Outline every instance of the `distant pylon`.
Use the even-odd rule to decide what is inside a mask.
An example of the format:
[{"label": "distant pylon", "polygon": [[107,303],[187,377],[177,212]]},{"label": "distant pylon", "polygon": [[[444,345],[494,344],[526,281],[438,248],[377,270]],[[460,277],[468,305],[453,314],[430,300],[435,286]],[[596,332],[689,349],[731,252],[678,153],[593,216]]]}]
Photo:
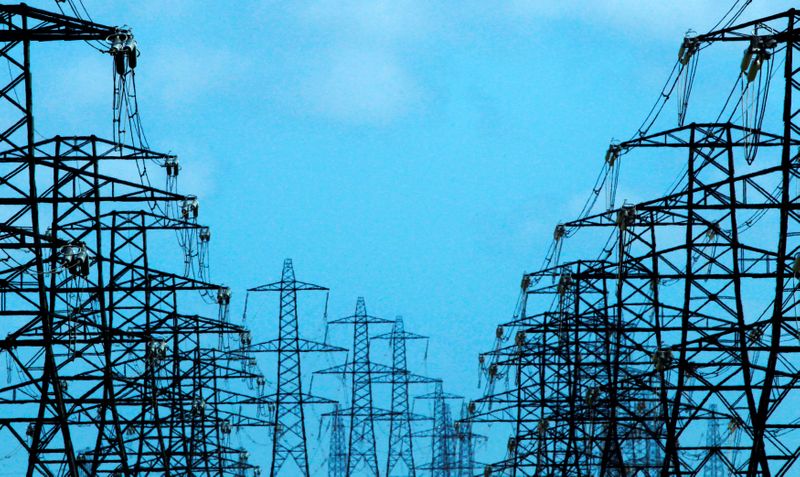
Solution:
[{"label": "distant pylon", "polygon": [[450,411],[450,407],[447,401],[461,399],[462,397],[443,392],[442,381],[437,381],[434,392],[416,397],[419,399],[432,401],[433,415],[433,427],[427,431],[417,434],[417,436],[431,437],[431,464],[422,468],[429,470],[432,477],[452,477],[456,475],[454,471],[460,467],[456,460],[456,450],[457,434],[455,430]]},{"label": "distant pylon", "polygon": [[710,405],[710,412],[712,416],[708,423],[706,439],[706,447],[714,450],[714,453],[704,467],[703,472],[703,477],[724,477],[725,473],[724,464],[721,457],[721,450],[722,440],[719,427],[719,420],[716,414],[716,405]]},{"label": "distant pylon", "polygon": [[468,405],[463,402],[461,411],[460,420],[455,423],[455,427],[457,442],[457,462],[456,471],[452,477],[472,477],[476,472],[477,466],[474,455],[476,442],[481,440],[485,440],[486,436],[474,434],[471,421],[469,419]]},{"label": "distant pylon", "polygon": [[319,371],[320,374],[351,374],[351,399],[350,408],[339,412],[349,418],[349,433],[346,476],[351,477],[359,475],[379,476],[374,425],[375,419],[385,419],[391,413],[377,410],[373,407],[372,382],[373,375],[391,375],[391,367],[371,364],[369,346],[369,324],[391,324],[392,321],[368,315],[363,297],[359,297],[356,304],[355,313],[347,317],[331,321],[330,324],[353,324],[353,357],[351,363]]},{"label": "distant pylon", "polygon": [[[392,400],[390,420],[389,445],[386,472],[387,477],[394,475],[412,477],[416,476],[413,447],[411,422],[419,419],[410,413],[409,406],[409,384],[428,383],[435,382],[435,380],[408,373],[406,341],[428,339],[428,337],[404,331],[403,317],[398,316],[395,321],[392,332],[374,337],[374,339],[388,339],[392,350],[392,373],[388,376],[392,385]],[[406,473],[393,473],[396,469],[402,460],[407,469]],[[387,376],[382,376],[375,382],[385,382]]]},{"label": "distant pylon", "polygon": [[304,412],[304,406],[312,404],[331,404],[335,402],[307,394],[302,389],[300,352],[326,352],[345,351],[344,349],[300,338],[297,305],[297,291],[327,291],[327,287],[296,281],[291,258],[284,261],[281,281],[252,288],[248,292],[280,292],[279,331],[278,339],[250,346],[243,346],[244,352],[278,352],[278,364],[277,390],[274,396],[276,426],[274,436],[270,477],[277,477],[287,459],[291,458],[296,464],[302,476],[309,477],[309,470]]},{"label": "distant pylon", "polygon": [[332,421],[331,434],[328,461],[328,477],[346,477],[346,473],[347,447],[345,437],[345,428],[341,412],[337,404],[331,416]]}]

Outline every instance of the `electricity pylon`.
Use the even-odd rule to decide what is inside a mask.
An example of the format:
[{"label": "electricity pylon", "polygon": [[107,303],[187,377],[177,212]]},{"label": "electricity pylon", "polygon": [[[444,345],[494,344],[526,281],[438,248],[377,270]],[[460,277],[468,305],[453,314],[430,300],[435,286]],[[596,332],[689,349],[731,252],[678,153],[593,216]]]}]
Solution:
[{"label": "electricity pylon", "polygon": [[[254,366],[238,371],[230,364],[241,359],[213,345],[247,330],[204,314],[196,294],[215,307],[218,318],[227,314],[231,290],[191,274],[205,269],[202,253],[208,250],[208,229],[197,223],[197,200],[191,196],[150,186],[146,172],[124,176],[127,166],[174,163],[178,158],[142,146],[102,139],[92,134],[35,140],[31,50],[50,42],[88,41],[113,57],[116,84],[132,84],[138,54],[131,30],[99,24],[22,5],[0,5],[0,61],[11,76],[0,89],[0,186],[0,310],[8,332],[0,343],[6,361],[7,383],[0,388],[0,448],[23,448],[19,459],[4,462],[9,472],[25,476],[82,475],[255,475],[259,469],[248,462],[247,451],[229,447],[226,436],[236,427],[271,425],[269,421],[249,413],[252,405],[264,404],[262,398],[223,385],[264,378]],[[181,236],[183,254],[196,264],[177,274],[155,267],[154,262],[168,262],[171,254],[149,250],[147,245],[164,233]],[[130,90],[119,98],[129,113],[125,119],[138,123]]]},{"label": "electricity pylon", "polygon": [[[308,394],[303,392],[301,365],[301,353],[346,351],[344,349],[305,339],[299,337],[298,300],[297,293],[311,291],[328,291],[328,288],[296,280],[292,260],[287,258],[284,262],[280,281],[248,289],[248,293],[275,292],[280,293],[278,338],[267,342],[245,346],[242,351],[249,353],[259,353],[264,352],[277,353],[278,358],[277,371],[277,391],[270,399],[275,409],[274,416],[275,428],[270,475],[274,477],[281,475],[281,471],[286,461],[291,458],[303,476],[309,477],[308,449],[304,411],[304,406],[322,404],[334,404],[334,401]],[[290,471],[289,475],[297,475]]]},{"label": "electricity pylon", "polygon": [[[416,473],[413,444],[412,422],[418,420],[426,420],[427,417],[411,414],[409,404],[409,385],[432,383],[437,380],[412,374],[408,371],[406,341],[427,340],[428,337],[405,331],[402,316],[397,316],[392,331],[375,337],[376,340],[388,340],[392,351],[392,372],[375,378],[375,383],[387,383],[392,385],[391,412],[389,418],[390,423],[389,442],[386,470],[386,476],[391,477],[396,469],[402,476],[414,477]],[[405,465],[405,469],[397,468],[401,461]]]},{"label": "electricity pylon", "polygon": [[331,321],[330,324],[353,326],[353,356],[351,362],[323,370],[316,373],[347,375],[351,376],[351,400],[349,408],[337,411],[348,418],[349,436],[347,449],[346,472],[347,477],[360,475],[379,476],[374,424],[377,419],[383,419],[390,416],[390,411],[379,410],[374,406],[372,389],[373,377],[381,375],[390,375],[392,371],[390,367],[373,363],[370,358],[369,325],[392,324],[390,320],[368,315],[363,297],[358,297],[353,315]]},{"label": "electricity pylon", "polygon": [[469,419],[468,404],[462,403],[460,416],[459,420],[455,422],[454,427],[457,440],[456,462],[456,468],[453,477],[473,477],[476,473],[478,466],[475,460],[475,447],[478,442],[487,440],[486,436],[474,433],[472,423]]},{"label": "electricity pylon", "polygon": [[[800,396],[797,375],[798,302],[796,298],[800,261],[800,221],[797,217],[800,131],[800,55],[799,12],[792,10],[683,39],[675,72],[685,81],[698,56],[725,52],[718,44],[745,46],[744,55],[729,62],[734,91],[715,121],[683,123],[657,132],[641,131],[630,140],[609,147],[604,171],[615,170],[621,161],[648,160],[655,164],[678,159],[682,171],[665,195],[655,193],[641,201],[591,213],[591,204],[581,216],[556,228],[555,241],[582,240],[575,257],[523,276],[521,313],[505,326],[516,339],[483,355],[491,383],[497,385],[497,376],[515,377],[506,390],[489,392],[470,407],[472,422],[508,422],[514,430],[508,442],[508,458],[489,467],[487,472],[515,476],[566,475],[700,475],[703,470],[716,471],[712,461],[721,462],[725,475],[792,475],[798,468],[800,429],[793,406]],[[716,433],[708,420],[724,422],[728,434],[723,452],[716,439],[702,439],[703,432]],[[585,244],[604,243],[587,258]]]},{"label": "electricity pylon", "polygon": [[722,439],[719,420],[716,415],[716,405],[712,405],[709,410],[710,412],[706,437],[706,444],[709,449],[716,449],[717,453],[711,455],[708,461],[703,468],[703,477],[725,477],[725,470],[722,458]]},{"label": "electricity pylon", "polygon": [[347,465],[347,443],[345,435],[346,431],[341,412],[339,412],[339,405],[336,405],[330,417],[332,420],[328,459],[328,477],[346,477]]},{"label": "electricity pylon", "polygon": [[415,397],[416,399],[427,400],[431,402],[433,424],[431,428],[416,434],[421,437],[429,437],[431,441],[431,461],[429,465],[421,466],[420,469],[429,470],[432,477],[453,477],[459,470],[461,466],[457,461],[457,445],[459,436],[455,429],[450,407],[449,400],[461,400],[463,397],[444,392],[442,382],[438,381],[435,385],[434,392]]}]

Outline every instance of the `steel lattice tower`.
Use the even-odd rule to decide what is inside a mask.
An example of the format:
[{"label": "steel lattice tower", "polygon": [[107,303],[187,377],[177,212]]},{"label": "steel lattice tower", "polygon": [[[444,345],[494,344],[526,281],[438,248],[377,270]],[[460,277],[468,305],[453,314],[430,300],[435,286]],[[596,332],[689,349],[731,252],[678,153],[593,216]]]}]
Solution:
[{"label": "steel lattice tower", "polygon": [[272,458],[270,475],[274,477],[280,475],[284,464],[290,458],[294,461],[303,476],[309,476],[309,468],[304,411],[304,406],[318,404],[333,404],[333,401],[303,393],[301,366],[301,353],[346,351],[341,348],[331,346],[324,343],[307,340],[299,337],[298,302],[297,293],[308,291],[328,291],[328,288],[296,280],[291,259],[285,259],[280,281],[249,289],[247,293],[270,292],[278,292],[280,296],[279,321],[279,337],[275,340],[249,346],[243,349],[250,353],[269,352],[277,353],[278,358],[277,381],[277,391],[271,398],[275,408],[274,420],[276,427],[273,443]]},{"label": "steel lattice tower", "polygon": [[[8,382],[0,388],[0,436],[3,448],[22,447],[26,460],[24,475],[255,475],[259,470],[248,462],[247,450],[230,448],[226,438],[235,427],[271,425],[250,410],[265,403],[264,399],[227,387],[236,381],[264,379],[255,367],[233,368],[243,357],[212,345],[247,331],[218,318],[226,316],[231,290],[206,281],[203,262],[193,268],[201,276],[171,273],[155,266],[168,258],[148,252],[148,245],[159,233],[178,234],[185,254],[201,262],[210,238],[209,229],[197,223],[197,198],[150,186],[142,172],[134,181],[117,176],[115,165],[153,163],[163,166],[176,163],[177,157],[141,147],[86,135],[34,140],[31,52],[34,43],[89,40],[107,45],[115,64],[117,85],[134,81],[136,49],[131,32],[21,5],[0,6],[0,58],[12,75],[0,94],[0,110],[6,123],[0,136],[0,251],[5,255],[0,264],[1,313],[10,331],[0,343],[7,364]],[[209,304],[218,304],[217,319],[197,314],[207,307],[198,305],[198,293]],[[178,172],[166,166],[168,175]]]},{"label": "steel lattice tower", "polygon": [[428,339],[428,337],[405,331],[402,317],[398,316],[395,321],[391,332],[377,336],[373,339],[388,340],[392,351],[392,368],[391,373],[377,377],[374,383],[390,383],[392,387],[391,410],[389,418],[390,423],[389,442],[386,471],[386,476],[391,477],[400,462],[405,464],[407,472],[396,475],[414,477],[416,473],[413,448],[412,422],[426,418],[412,414],[409,407],[409,385],[431,383],[436,382],[436,380],[409,373],[407,362],[407,341]]},{"label": "steel lattice tower", "polygon": [[[800,172],[797,92],[800,87],[797,55],[800,40],[795,9],[775,15],[684,39],[676,72],[683,76],[722,43],[744,46],[745,56],[731,68],[737,75],[734,95],[715,122],[693,122],[658,132],[640,131],[633,139],[610,146],[604,168],[611,171],[622,160],[673,160],[678,156],[686,167],[666,195],[586,214],[555,229],[555,242],[580,239],[603,244],[597,258],[576,257],[523,277],[520,313],[503,326],[501,345],[483,356],[484,369],[494,387],[502,374],[514,381],[500,392],[488,385],[486,395],[469,406],[471,422],[508,422],[513,430],[507,445],[507,458],[488,467],[486,474],[520,476],[563,475],[639,475],[667,477],[701,474],[713,461],[721,462],[723,475],[793,475],[800,455],[800,428],[792,405],[799,398],[797,351],[798,328],[797,277],[800,272],[800,254],[797,183]],[[701,436],[721,422],[724,445]],[[781,102],[766,102],[770,82],[780,86]],[[768,132],[762,125],[780,126],[780,132]]]},{"label": "steel lattice tower", "polygon": [[347,465],[347,446],[345,425],[338,405],[336,405],[334,411],[331,415],[332,423],[328,459],[328,477],[346,477]]},{"label": "steel lattice tower", "polygon": [[421,466],[420,469],[430,471],[432,477],[453,477],[462,467],[461,463],[457,462],[458,456],[457,452],[458,434],[455,429],[450,407],[447,401],[464,399],[462,397],[444,392],[442,382],[438,381],[435,385],[434,391],[428,394],[417,396],[416,399],[431,401],[433,426],[429,430],[418,433],[418,437],[431,437],[431,461],[429,465]]},{"label": "steel lattice tower", "polygon": [[454,424],[457,441],[456,462],[456,471],[453,477],[474,477],[478,466],[475,460],[475,446],[478,441],[485,441],[487,437],[473,433],[472,423],[469,418],[468,404],[463,403],[461,410],[460,419]]},{"label": "steel lattice tower", "polygon": [[708,461],[703,468],[703,477],[725,477],[725,472],[722,451],[722,438],[720,430],[719,420],[713,417],[716,412],[716,405],[711,405],[710,410],[712,417],[708,424],[706,439],[706,444],[709,449],[718,449],[718,454],[711,454]]},{"label": "steel lattice tower", "polygon": [[319,374],[334,374],[349,375],[351,379],[351,399],[350,408],[338,411],[348,418],[349,435],[347,451],[346,476],[365,475],[379,476],[379,473],[374,426],[375,420],[389,417],[391,412],[378,410],[373,403],[372,385],[374,376],[391,375],[392,368],[371,362],[370,353],[369,325],[384,324],[392,324],[390,320],[368,315],[363,297],[358,297],[353,315],[331,321],[330,324],[353,326],[353,357],[350,363],[320,371]]}]

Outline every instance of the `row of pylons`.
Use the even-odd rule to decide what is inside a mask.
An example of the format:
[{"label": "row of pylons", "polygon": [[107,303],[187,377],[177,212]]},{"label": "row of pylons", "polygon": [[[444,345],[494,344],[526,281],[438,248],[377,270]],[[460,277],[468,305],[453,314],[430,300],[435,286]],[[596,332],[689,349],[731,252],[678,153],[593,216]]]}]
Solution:
[{"label": "row of pylons", "polygon": [[[0,7],[0,59],[10,74],[0,92],[0,205],[0,310],[8,331],[1,343],[7,381],[0,388],[0,448],[9,472],[27,476],[262,475],[261,461],[268,461],[271,475],[314,475],[324,472],[310,463],[323,450],[330,477],[366,475],[502,476],[791,476],[799,470],[800,426],[796,411],[800,388],[800,326],[796,297],[800,260],[798,79],[800,43],[795,10],[744,23],[723,22],[710,33],[685,37],[671,78],[656,106],[678,94],[678,125],[655,133],[649,117],[633,138],[610,146],[599,184],[611,192],[606,209],[593,214],[594,198],[579,218],[558,225],[545,267],[522,277],[520,301],[513,319],[497,328],[494,348],[478,357],[484,395],[458,407],[459,398],[444,391],[442,381],[410,372],[406,344],[425,337],[405,331],[403,322],[370,316],[360,298],[352,315],[326,323],[353,328],[350,353],[344,364],[313,371],[323,379],[342,378],[349,393],[342,403],[305,391],[301,363],[303,353],[343,354],[344,348],[299,337],[298,293],[328,289],[296,280],[290,260],[285,263],[281,280],[249,291],[279,294],[278,339],[262,342],[230,318],[231,289],[209,279],[210,228],[197,223],[202,214],[198,197],[177,191],[178,158],[149,148],[136,105],[135,73],[140,53],[131,31],[19,4]],[[36,139],[31,51],[45,42],[87,41],[114,57],[114,137],[110,141],[91,134]],[[686,123],[695,76],[705,56],[726,44],[740,45],[730,71],[735,86],[716,120]],[[637,158],[670,161],[680,154],[685,168],[667,194],[616,207],[613,199],[621,165]],[[479,468],[475,464],[476,425],[508,425],[510,436],[496,426],[488,430],[488,444],[503,456]],[[328,441],[308,443],[306,406],[327,406]],[[178,238],[181,272],[174,272],[170,254],[148,250],[165,236]],[[371,340],[389,341],[392,365],[375,364],[370,354]],[[388,410],[380,407],[373,394],[379,384],[392,389]],[[166,187],[153,186],[147,165],[165,169]],[[242,435],[267,437],[272,453],[243,442]],[[276,353],[278,368],[262,370],[259,353]],[[413,400],[430,403],[428,415],[414,413]],[[138,173],[131,179],[118,172],[133,164]],[[583,240],[571,255],[565,242]]]},{"label": "row of pylons", "polygon": [[[707,33],[686,35],[673,71],[651,114],[630,140],[611,143],[596,188],[579,217],[557,226],[543,267],[522,277],[520,299],[513,318],[497,328],[494,348],[480,356],[480,372],[484,376],[483,395],[470,403],[467,421],[483,429],[484,423],[505,423],[505,436],[492,441],[494,457],[483,469],[483,476],[616,476],[655,477],[787,476],[800,474],[800,424],[796,411],[800,398],[800,321],[796,298],[800,268],[800,226],[798,184],[800,177],[800,96],[800,32],[795,9],[749,22],[737,22],[744,8]],[[714,92],[732,92],[720,104],[717,120],[689,122],[696,74],[714,74]],[[613,203],[622,162],[640,171],[627,185],[646,197],[635,203]],[[662,196],[655,189],[675,161],[684,167]],[[678,99],[678,121],[657,132],[669,104]],[[609,194],[605,209],[594,206],[603,189]],[[717,77],[729,76],[733,89]],[[709,104],[697,109],[707,115]]]},{"label": "row of pylons", "polygon": [[[425,336],[405,331],[403,317],[398,317],[393,321],[368,315],[364,298],[358,298],[353,315],[328,321],[327,325],[343,325],[352,327],[352,356],[343,364],[315,371],[319,375],[337,376],[348,382],[349,400],[344,403],[305,393],[301,361],[302,353],[340,353],[347,350],[322,342],[312,341],[299,337],[298,292],[329,291],[326,287],[296,280],[292,260],[286,259],[280,281],[250,289],[248,293],[275,292],[280,295],[279,339],[242,347],[244,353],[277,352],[277,393],[268,397],[275,407],[275,427],[270,475],[313,475],[309,460],[309,446],[317,450],[325,447],[319,442],[310,443],[306,428],[305,407],[310,406],[328,406],[332,408],[322,415],[329,420],[330,435],[326,463],[329,477],[340,477],[362,475],[411,476],[428,474],[458,477],[472,475],[477,467],[474,460],[475,444],[482,437],[472,433],[470,426],[457,424],[452,414],[450,402],[462,398],[444,392],[442,381],[413,373],[408,368],[407,341],[428,340]],[[372,341],[387,341],[393,358],[391,365],[378,364],[371,357],[370,350]],[[410,386],[427,386],[431,391],[414,397],[419,400],[430,402],[431,415],[412,412]],[[390,408],[379,408],[374,397],[372,388],[377,385],[388,385],[391,390]],[[376,423],[383,423],[389,431],[382,434],[386,444],[385,458],[379,459]],[[390,331],[375,335],[369,329],[382,326],[391,327]]]},{"label": "row of pylons", "polygon": [[[30,476],[246,476],[273,475],[318,475],[321,470],[310,467],[304,408],[322,405],[330,432],[325,461],[329,475],[415,475],[463,468],[456,456],[473,454],[473,437],[467,426],[457,429],[451,410],[451,396],[443,392],[441,380],[415,375],[407,369],[406,341],[426,338],[406,331],[402,319],[391,321],[367,315],[364,300],[359,298],[353,315],[329,323],[353,327],[351,357],[341,366],[319,370],[320,375],[347,376],[350,398],[342,403],[306,392],[301,371],[302,353],[343,353],[344,348],[299,337],[298,293],[328,289],[296,280],[290,259],[285,262],[281,281],[251,289],[249,293],[276,292],[280,300],[276,340],[261,342],[246,325],[233,323],[230,312],[232,289],[209,280],[210,228],[199,223],[202,207],[197,196],[178,192],[179,164],[176,156],[151,150],[143,130],[134,86],[140,50],[130,29],[103,25],[72,15],[42,10],[23,5],[0,5],[0,59],[11,74],[0,91],[0,205],[0,310],[7,332],[0,345],[5,362],[5,382],[0,388],[0,450],[8,473]],[[35,139],[31,51],[51,42],[86,42],[111,55],[114,64],[113,139],[104,139],[92,134]],[[370,340],[388,341],[393,365],[379,365],[370,359]],[[412,412],[411,386],[428,386],[418,398],[432,402],[430,417]],[[372,395],[375,384],[391,386],[390,409],[378,409]],[[278,369],[262,368],[260,353],[276,353]],[[270,442],[271,453],[242,436]],[[385,423],[390,429],[385,440],[374,430]],[[162,246],[176,237],[175,255]],[[385,441],[389,454],[378,456],[378,443]],[[319,442],[313,442],[312,459],[320,456]],[[165,187],[153,185],[163,169]],[[369,330],[380,326],[389,328],[374,337]]]}]

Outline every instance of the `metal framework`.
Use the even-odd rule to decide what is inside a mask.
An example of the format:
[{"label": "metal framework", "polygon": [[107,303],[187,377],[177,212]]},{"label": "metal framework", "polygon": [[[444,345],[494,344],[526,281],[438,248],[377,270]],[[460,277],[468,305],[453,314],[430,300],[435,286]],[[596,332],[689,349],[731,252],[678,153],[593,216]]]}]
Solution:
[{"label": "metal framework", "polygon": [[280,475],[284,464],[290,458],[296,463],[296,469],[287,469],[288,475],[295,475],[298,470],[302,476],[309,476],[308,449],[304,409],[307,405],[332,404],[336,402],[303,392],[301,365],[301,353],[316,352],[333,352],[346,350],[323,343],[300,338],[299,334],[298,305],[297,293],[308,291],[328,291],[328,288],[296,280],[292,260],[285,259],[283,266],[281,281],[249,289],[247,293],[270,292],[280,293],[279,320],[279,338],[264,343],[249,344],[243,350],[250,353],[277,353],[278,358],[277,373],[277,392],[269,397],[275,408],[274,421],[276,425],[273,445],[270,476]]},{"label": "metal framework", "polygon": [[[142,174],[128,180],[114,172],[136,163],[175,164],[176,157],[90,135],[35,140],[30,50],[40,42],[98,41],[108,45],[122,81],[133,81],[136,53],[130,32],[22,5],[0,5],[0,60],[11,76],[0,88],[0,159],[0,312],[9,331],[0,344],[6,363],[6,382],[0,389],[0,447],[9,450],[20,448],[25,459],[17,459],[9,470],[27,476],[258,475],[259,469],[248,462],[248,451],[229,446],[229,434],[238,427],[272,425],[259,411],[268,402],[257,392],[238,389],[240,381],[264,381],[263,375],[240,354],[221,347],[247,332],[225,320],[231,290],[190,274],[165,272],[154,264],[168,261],[163,253],[150,254],[147,244],[177,235],[187,259],[199,260],[193,270],[205,270],[204,258],[210,237],[208,228],[197,224],[197,198],[152,187]],[[204,302],[220,308],[214,318],[203,317]]]},{"label": "metal framework", "polygon": [[766,96],[771,81],[780,85],[780,110],[773,119],[783,125],[780,133],[762,130],[763,115],[771,114],[766,99],[738,121],[693,123],[612,145],[606,159],[610,169],[624,156],[654,161],[672,160],[679,154],[686,163],[685,172],[668,195],[584,216],[555,228],[556,243],[579,234],[587,242],[606,243],[595,260],[582,257],[523,276],[520,308],[514,319],[498,328],[496,348],[481,356],[482,372],[488,376],[485,396],[469,404],[469,423],[506,422],[513,428],[504,459],[485,468],[484,475],[539,476],[694,476],[698,475],[789,476],[797,473],[800,454],[800,423],[797,419],[800,339],[796,293],[800,265],[798,173],[800,169],[797,92],[799,87],[797,11],[790,11],[685,39],[679,63],[685,66],[704,50],[729,41],[746,46],[739,79],[742,110],[759,95]]},{"label": "metal framework", "polygon": [[390,320],[368,315],[363,297],[358,297],[354,315],[330,321],[330,324],[353,326],[353,353],[351,362],[316,372],[320,374],[349,375],[351,378],[351,399],[349,408],[337,410],[334,417],[341,415],[347,418],[349,431],[345,476],[367,475],[378,476],[379,472],[374,425],[376,420],[386,418],[391,415],[390,411],[381,410],[374,406],[372,385],[374,376],[392,374],[392,368],[374,363],[370,360],[370,348],[369,325],[392,324]]},{"label": "metal framework", "polygon": [[479,465],[475,459],[475,448],[478,443],[488,440],[486,436],[474,433],[472,423],[469,419],[469,411],[467,403],[462,403],[460,417],[460,419],[454,423],[455,436],[457,438],[456,465],[455,472],[451,473],[451,477],[474,477],[479,469]]},{"label": "metal framework", "polygon": [[459,444],[463,435],[456,431],[451,412],[450,400],[462,400],[462,397],[444,392],[442,382],[437,381],[433,392],[416,397],[416,399],[430,401],[432,412],[433,425],[430,429],[417,433],[418,437],[429,437],[431,444],[431,463],[418,468],[428,471],[432,477],[453,477],[465,467],[463,462],[457,462],[460,456],[459,449]]},{"label": "metal framework", "polygon": [[408,369],[407,358],[407,341],[427,340],[428,337],[405,331],[403,318],[399,316],[395,320],[392,331],[375,337],[376,340],[388,340],[392,351],[392,369],[390,374],[386,374],[376,377],[374,383],[380,383],[391,384],[391,412],[388,418],[390,423],[386,473],[387,477],[394,475],[412,477],[416,475],[412,426],[413,422],[429,418],[411,413],[409,406],[409,385],[414,384],[428,384],[437,382],[437,380],[410,373]]},{"label": "metal framework", "polygon": [[327,466],[328,466],[328,477],[346,477],[347,455],[347,450],[346,431],[342,413],[340,411],[338,403],[330,417],[332,420],[330,441]]}]

